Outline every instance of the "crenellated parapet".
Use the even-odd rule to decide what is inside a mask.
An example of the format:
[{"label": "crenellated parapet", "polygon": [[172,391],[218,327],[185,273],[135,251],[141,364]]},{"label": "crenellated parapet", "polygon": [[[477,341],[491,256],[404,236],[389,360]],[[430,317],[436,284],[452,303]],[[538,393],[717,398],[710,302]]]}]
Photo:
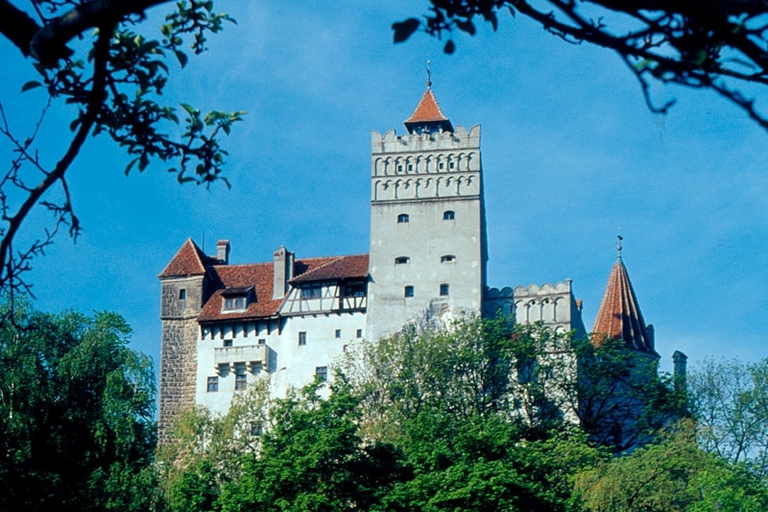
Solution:
[{"label": "crenellated parapet", "polygon": [[579,334],[586,334],[581,317],[581,309],[579,303],[574,297],[572,292],[571,279],[562,282],[558,282],[553,285],[548,283],[541,285],[534,284],[527,286],[523,286],[486,289],[483,301],[483,311],[486,316],[492,316],[500,312],[506,315],[514,315],[515,321],[522,324],[533,323],[540,321],[558,331],[569,331],[574,328]]},{"label": "crenellated parapet", "polygon": [[398,136],[393,129],[382,135],[376,131],[372,131],[372,201],[425,200],[443,198],[477,198],[481,193],[480,125],[475,125],[468,131],[461,125],[452,132],[447,131],[412,133]]}]

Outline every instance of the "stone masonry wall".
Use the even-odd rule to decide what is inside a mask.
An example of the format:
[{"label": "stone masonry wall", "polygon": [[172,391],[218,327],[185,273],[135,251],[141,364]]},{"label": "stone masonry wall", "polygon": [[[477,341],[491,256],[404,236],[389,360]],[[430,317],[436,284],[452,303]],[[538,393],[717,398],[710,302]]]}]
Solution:
[{"label": "stone masonry wall", "polygon": [[195,381],[197,370],[197,353],[196,349],[199,327],[196,321],[196,316],[185,319],[175,320],[164,320],[162,328],[160,366],[159,409],[158,434],[160,443],[167,442],[170,438],[173,422],[176,416],[181,412],[193,408],[195,399]]}]

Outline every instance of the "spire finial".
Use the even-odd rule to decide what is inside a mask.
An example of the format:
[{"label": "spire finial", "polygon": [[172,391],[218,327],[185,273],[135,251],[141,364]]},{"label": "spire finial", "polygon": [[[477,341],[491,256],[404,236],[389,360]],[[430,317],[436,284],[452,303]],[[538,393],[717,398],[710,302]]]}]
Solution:
[{"label": "spire finial", "polygon": [[621,234],[621,227],[619,227],[617,237],[618,241],[617,248],[617,260],[621,261],[622,242],[624,238]]},{"label": "spire finial", "polygon": [[426,83],[427,89],[431,89],[432,82],[431,81],[430,61],[431,60],[427,60],[426,72],[427,74],[427,79]]}]

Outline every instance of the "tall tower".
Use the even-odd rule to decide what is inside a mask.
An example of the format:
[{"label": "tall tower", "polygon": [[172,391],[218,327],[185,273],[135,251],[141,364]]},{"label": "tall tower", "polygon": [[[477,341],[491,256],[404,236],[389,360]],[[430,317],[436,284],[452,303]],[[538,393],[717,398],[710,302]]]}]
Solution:
[{"label": "tall tower", "polygon": [[480,311],[486,280],[487,249],[480,149],[480,126],[476,125],[468,130],[461,126],[454,127],[448,118],[444,116],[427,81],[427,89],[413,113],[404,123],[408,133],[399,137],[393,129],[383,134],[372,132],[371,189],[370,278],[366,336],[373,341],[397,331],[408,321],[425,313],[440,314],[447,312]]}]

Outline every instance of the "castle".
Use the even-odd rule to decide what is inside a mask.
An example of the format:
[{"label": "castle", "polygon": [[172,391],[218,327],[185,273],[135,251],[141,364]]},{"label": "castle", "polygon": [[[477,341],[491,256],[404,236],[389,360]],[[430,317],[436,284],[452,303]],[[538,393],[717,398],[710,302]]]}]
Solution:
[{"label": "castle", "polygon": [[[542,321],[556,330],[587,336],[581,315],[581,302],[574,298],[570,280],[553,284],[488,289],[486,282],[488,257],[479,124],[468,129],[454,125],[441,111],[429,83],[413,114],[404,122],[407,133],[398,136],[394,130],[371,133],[371,211],[370,250],[368,254],[310,258],[300,257],[280,246],[269,263],[229,265],[230,243],[219,240],[215,257],[204,254],[191,239],[186,241],[160,275],[162,332],[160,373],[159,426],[162,439],[176,412],[198,404],[220,413],[226,412],[234,394],[268,373],[273,394],[282,395],[290,386],[299,387],[317,378],[327,378],[334,362],[355,339],[376,340],[398,331],[404,324],[425,313],[438,316],[473,312],[514,314],[518,322]],[[593,331],[625,340],[630,347],[657,360],[651,325],[646,327],[621,258],[612,271]]]}]

